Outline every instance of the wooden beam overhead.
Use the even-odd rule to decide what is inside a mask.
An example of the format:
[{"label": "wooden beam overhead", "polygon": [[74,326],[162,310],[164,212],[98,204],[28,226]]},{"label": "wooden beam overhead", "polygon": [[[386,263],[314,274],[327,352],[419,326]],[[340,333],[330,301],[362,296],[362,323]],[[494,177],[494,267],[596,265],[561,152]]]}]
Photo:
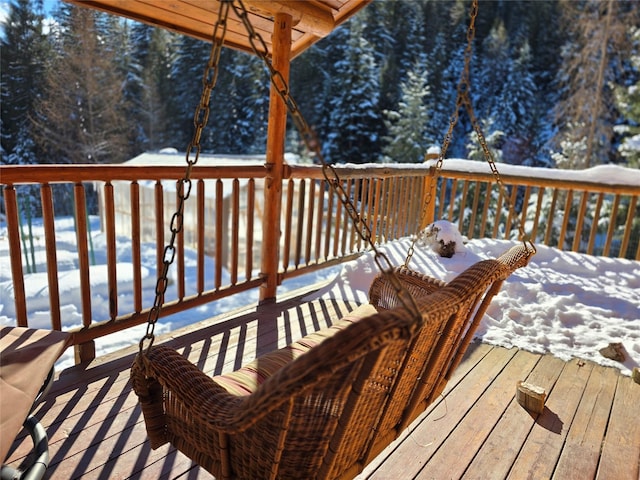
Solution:
[{"label": "wooden beam overhead", "polygon": [[302,1],[275,0],[267,2],[263,0],[244,0],[244,3],[248,10],[262,16],[273,18],[280,13],[290,15],[292,19],[292,25],[306,33],[322,38],[330,34],[336,26],[334,18],[330,11],[319,8],[318,4],[312,2]]},{"label": "wooden beam overhead", "polygon": [[[293,58],[327,35],[368,4],[372,0],[243,0],[249,14],[249,19],[255,29],[262,37],[272,56],[271,38],[273,34],[275,17],[279,14],[286,14],[292,17],[291,54]],[[80,7],[93,9],[120,16],[207,41],[211,41],[213,27],[216,22],[220,0],[64,0]],[[252,53],[252,47],[242,21],[232,12],[228,24],[225,43],[228,47]]]}]

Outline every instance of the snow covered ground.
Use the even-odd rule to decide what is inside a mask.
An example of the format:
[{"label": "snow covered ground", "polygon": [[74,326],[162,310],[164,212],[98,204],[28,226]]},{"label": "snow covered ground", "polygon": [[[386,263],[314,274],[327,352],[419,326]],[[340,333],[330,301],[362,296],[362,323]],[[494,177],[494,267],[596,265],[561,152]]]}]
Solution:
[{"label": "snow covered ground", "polygon": [[[640,262],[584,255],[537,245],[538,251],[528,267],[519,270],[506,282],[488,310],[477,334],[486,343],[508,347],[513,346],[533,352],[549,352],[563,359],[578,357],[618,368],[627,376],[633,367],[640,365]],[[366,254],[358,259],[333,269],[294,279],[286,283],[281,291],[294,289],[318,280],[328,280],[328,285],[312,297],[322,296],[365,301],[370,282],[377,273],[372,255]],[[456,251],[452,258],[441,257],[427,246],[418,246],[410,267],[447,282],[471,264],[481,259],[497,257],[514,244],[508,241],[483,239],[472,241]],[[81,325],[81,306],[77,284],[77,258],[73,246],[73,221],[63,219],[56,227],[61,290],[63,329]],[[183,326],[257,301],[257,291],[250,291],[214,302],[187,312],[160,319],[155,332],[164,333]],[[49,328],[50,322],[43,251],[39,242],[34,254],[38,273],[27,274],[26,282],[30,323],[32,327]],[[93,318],[108,318],[108,300],[106,276],[103,272],[105,260],[104,238],[97,227],[92,230],[96,262],[91,273]],[[0,229],[0,325],[14,325],[15,320],[6,235]],[[132,296],[128,294],[132,271],[127,240],[120,238],[118,244],[119,294],[119,305],[123,308],[132,303]],[[97,355],[137,343],[143,334],[145,326],[140,326],[96,340]],[[150,244],[143,254],[145,306],[152,302],[155,283],[155,252]],[[393,264],[403,264],[410,240],[404,239],[382,247]],[[598,350],[613,342],[622,342],[628,358],[623,364],[601,357]],[[68,349],[58,364],[58,369],[73,365],[72,349]]]},{"label": "snow covered ground", "polygon": [[[527,267],[518,270],[507,280],[487,311],[476,335],[486,343],[507,347],[515,347],[538,353],[549,352],[562,359],[579,358],[591,360],[603,365],[615,367],[628,375],[633,367],[640,366],[640,262],[585,255],[538,245],[536,254]],[[410,267],[448,282],[473,263],[486,258],[496,258],[515,244],[511,241],[484,239],[471,241],[450,258],[441,257],[429,248],[417,248]],[[344,266],[337,278],[323,289],[322,295],[365,302],[369,286],[377,271],[372,255],[368,254]],[[393,264],[403,264],[410,243],[408,239],[388,244],[383,249]],[[622,364],[602,357],[598,351],[613,342],[622,342],[628,359]]]}]

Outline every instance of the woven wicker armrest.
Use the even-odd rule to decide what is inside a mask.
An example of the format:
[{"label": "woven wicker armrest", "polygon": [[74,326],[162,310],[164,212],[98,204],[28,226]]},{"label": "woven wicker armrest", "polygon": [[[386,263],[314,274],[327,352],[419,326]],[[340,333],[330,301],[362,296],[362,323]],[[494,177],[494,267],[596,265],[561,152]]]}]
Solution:
[{"label": "woven wicker armrest", "polygon": [[520,268],[527,266],[531,258],[536,253],[532,246],[524,244],[519,244],[512,247],[497,258],[497,261],[504,265],[508,270],[509,274]]},{"label": "woven wicker armrest", "polygon": [[140,398],[142,404],[152,400],[153,381],[159,381],[166,390],[174,393],[189,413],[191,418],[201,422],[211,424],[216,428],[223,429],[231,420],[233,407],[241,403],[241,399],[228,393],[225,389],[213,381],[211,377],[203,372],[186,358],[171,348],[161,345],[152,347],[149,353],[148,361],[141,361],[138,357],[132,366],[132,380],[134,389]]},{"label": "woven wicker armrest", "polygon": [[[395,273],[402,284],[414,298],[419,298],[430,294],[438,290],[447,284],[440,280],[404,267],[395,268]],[[378,274],[370,286],[369,295],[369,300],[371,304],[375,306],[378,311],[387,310],[395,308],[401,304],[400,300],[395,289],[385,274]]]}]

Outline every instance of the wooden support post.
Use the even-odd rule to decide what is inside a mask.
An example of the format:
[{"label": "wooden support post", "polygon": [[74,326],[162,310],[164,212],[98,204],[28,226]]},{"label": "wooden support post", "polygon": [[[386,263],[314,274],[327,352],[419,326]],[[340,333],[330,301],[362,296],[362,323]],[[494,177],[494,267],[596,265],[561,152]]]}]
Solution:
[{"label": "wooden support post", "polygon": [[[269,301],[275,299],[277,286],[279,282],[278,275],[281,209],[285,135],[286,131],[287,108],[275,87],[271,84],[270,95],[270,103],[266,152],[266,163],[267,171],[265,181],[265,205],[263,219],[263,233],[261,271],[265,279],[260,289],[260,302]],[[272,62],[275,69],[279,71],[285,81],[289,81],[291,42],[292,16],[284,13],[277,13],[275,17],[272,43],[273,55]]]},{"label": "wooden support post", "polygon": [[422,223],[419,227],[419,231],[423,231],[427,226],[435,221],[435,209],[437,190],[437,185],[438,179],[436,169],[435,167],[429,167],[429,175],[425,177],[424,184],[425,191],[423,198],[423,206],[426,202],[427,198],[431,199],[429,203],[426,207],[426,210],[422,219]]}]

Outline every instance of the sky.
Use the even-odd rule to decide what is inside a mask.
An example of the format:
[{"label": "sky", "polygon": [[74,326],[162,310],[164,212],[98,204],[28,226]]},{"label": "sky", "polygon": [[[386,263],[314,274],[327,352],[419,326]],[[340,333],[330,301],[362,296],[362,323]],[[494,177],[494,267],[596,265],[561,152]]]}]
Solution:
[{"label": "sky", "polygon": [[[11,1],[7,0],[0,0],[0,35],[4,38],[4,28],[3,26],[7,19],[10,12],[11,6]],[[46,16],[50,16],[60,3],[60,0],[44,0],[43,4],[44,12]]]},{"label": "sky", "polygon": [[[640,262],[579,254],[539,245],[536,254],[528,266],[519,270],[507,280],[489,308],[477,332],[477,337],[489,344],[522,349],[539,353],[550,353],[564,360],[580,358],[616,368],[628,376],[633,366],[640,366]],[[328,281],[324,288],[306,300],[322,297],[366,302],[369,285],[377,272],[372,255],[366,254],[357,259],[335,268],[314,273],[312,277],[297,277],[285,283],[284,289],[293,290],[316,281]],[[474,262],[486,258],[495,258],[512,246],[513,242],[503,240],[475,239],[457,247],[453,258],[440,257],[429,245],[418,244],[410,267],[448,282]],[[79,277],[72,218],[57,219],[56,229],[63,330],[81,325],[81,304],[78,292]],[[36,261],[40,273],[26,274],[26,292],[30,326],[36,328],[50,328],[44,246],[42,242],[36,245]],[[166,333],[186,325],[257,301],[257,291],[251,291],[222,299],[187,312],[160,319],[156,327],[157,334]],[[105,271],[106,253],[105,239],[99,228],[99,218],[92,217],[93,244],[96,252],[96,265],[90,268],[93,318],[108,318],[108,289]],[[15,325],[6,226],[0,224],[0,325]],[[132,270],[129,239],[118,238],[119,305],[124,309],[131,301]],[[144,333],[144,325],[96,340],[97,356],[138,343]],[[152,303],[155,284],[155,246],[144,245],[142,255],[145,306]],[[393,264],[401,265],[404,261],[410,240],[406,238],[382,246]],[[627,356],[626,362],[615,362],[601,356],[599,350],[614,342],[622,343]],[[437,239],[462,241],[455,224],[439,230]],[[73,349],[69,348],[57,364],[58,371],[73,365]],[[187,250],[187,266],[195,263],[195,252]],[[36,239],[44,238],[37,226],[33,232]],[[207,271],[213,271],[212,259],[208,259]],[[194,278],[187,278],[187,286],[196,284]]]}]

